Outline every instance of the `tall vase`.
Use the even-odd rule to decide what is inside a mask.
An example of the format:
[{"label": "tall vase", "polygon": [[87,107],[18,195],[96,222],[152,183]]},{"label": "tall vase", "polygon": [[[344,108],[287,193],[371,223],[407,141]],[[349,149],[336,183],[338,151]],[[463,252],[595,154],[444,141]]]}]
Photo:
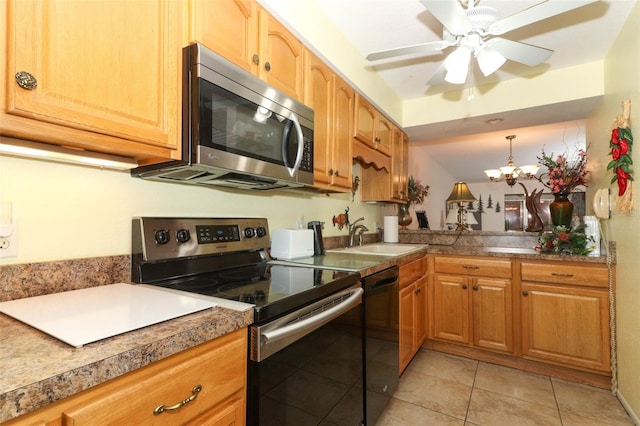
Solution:
[{"label": "tall vase", "polygon": [[568,198],[569,193],[559,193],[554,195],[554,201],[551,202],[549,206],[551,219],[554,226],[558,226],[562,225],[570,228],[572,218],[573,208],[573,204]]},{"label": "tall vase", "polygon": [[406,229],[407,226],[412,223],[412,218],[410,214],[409,209],[410,203],[405,203],[407,204],[398,204],[398,224],[403,228],[401,229]]}]

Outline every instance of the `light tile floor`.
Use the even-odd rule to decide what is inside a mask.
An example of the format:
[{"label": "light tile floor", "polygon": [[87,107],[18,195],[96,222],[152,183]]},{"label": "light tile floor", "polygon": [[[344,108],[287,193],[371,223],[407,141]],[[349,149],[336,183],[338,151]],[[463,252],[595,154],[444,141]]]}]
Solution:
[{"label": "light tile floor", "polygon": [[401,378],[399,386],[376,426],[462,425],[497,426],[556,425],[560,426],[609,425],[633,425],[632,421],[618,400],[609,391],[535,374],[422,349],[416,356]]}]

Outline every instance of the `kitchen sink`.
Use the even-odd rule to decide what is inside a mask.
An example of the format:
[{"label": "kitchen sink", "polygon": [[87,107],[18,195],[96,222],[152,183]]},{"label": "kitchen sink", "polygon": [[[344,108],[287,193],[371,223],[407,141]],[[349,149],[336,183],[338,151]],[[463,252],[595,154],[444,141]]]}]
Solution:
[{"label": "kitchen sink", "polygon": [[369,255],[392,256],[397,256],[413,252],[425,247],[425,245],[419,244],[407,244],[385,243],[375,243],[373,244],[369,244],[340,249],[335,249],[327,250],[327,252],[338,253],[365,254]]}]

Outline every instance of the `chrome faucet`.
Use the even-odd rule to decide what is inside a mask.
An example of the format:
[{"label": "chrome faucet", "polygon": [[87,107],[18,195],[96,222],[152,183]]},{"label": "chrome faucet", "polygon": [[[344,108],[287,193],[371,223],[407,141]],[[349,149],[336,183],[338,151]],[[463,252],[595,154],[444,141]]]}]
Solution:
[{"label": "chrome faucet", "polygon": [[354,237],[357,231],[358,232],[359,238],[359,245],[362,245],[362,234],[369,229],[363,224],[357,224],[361,221],[364,221],[364,217],[361,217],[353,222],[353,223],[349,225],[349,242],[348,246],[353,248],[354,242]]}]

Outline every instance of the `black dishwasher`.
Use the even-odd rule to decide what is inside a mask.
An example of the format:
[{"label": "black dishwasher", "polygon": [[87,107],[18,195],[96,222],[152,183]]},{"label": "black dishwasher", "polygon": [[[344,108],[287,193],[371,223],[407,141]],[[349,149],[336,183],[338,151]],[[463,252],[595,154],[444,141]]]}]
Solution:
[{"label": "black dishwasher", "polygon": [[365,386],[366,390],[365,397],[366,410],[365,415],[365,424],[374,426],[399,384],[399,286],[398,282],[399,270],[397,265],[380,272],[364,277],[362,281],[364,293],[365,327]]}]

